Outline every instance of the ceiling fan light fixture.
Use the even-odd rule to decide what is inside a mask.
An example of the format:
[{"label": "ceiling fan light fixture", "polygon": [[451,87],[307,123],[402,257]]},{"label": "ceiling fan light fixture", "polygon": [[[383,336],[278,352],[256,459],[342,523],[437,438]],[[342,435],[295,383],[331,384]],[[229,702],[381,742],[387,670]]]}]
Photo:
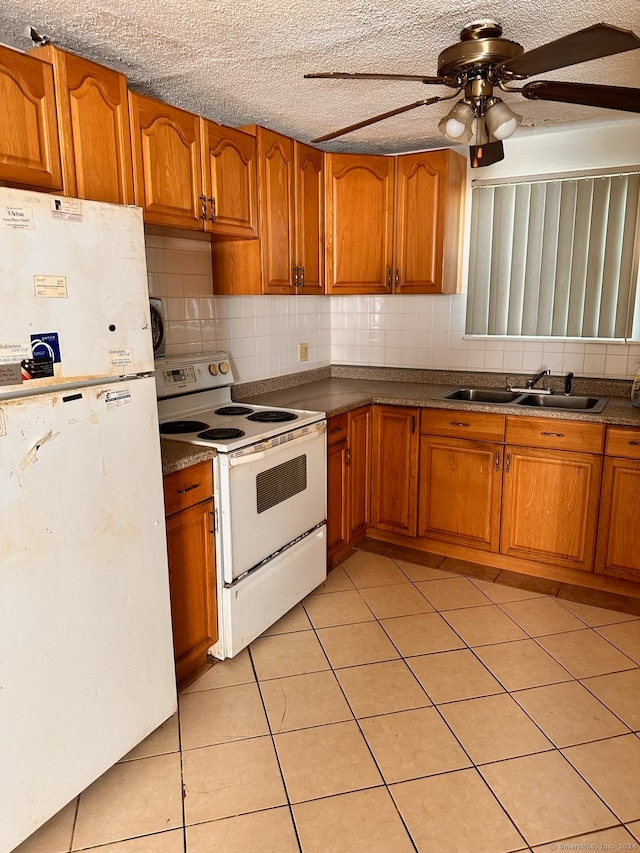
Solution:
[{"label": "ceiling fan light fixture", "polygon": [[487,127],[492,137],[499,140],[505,139],[511,136],[522,121],[522,116],[513,112],[502,100],[496,98],[486,110],[485,115],[485,119]]},{"label": "ceiling fan light fixture", "polygon": [[455,142],[467,143],[473,135],[472,124],[474,117],[474,112],[472,106],[463,99],[455,104],[447,115],[441,119],[438,126],[443,135]]}]

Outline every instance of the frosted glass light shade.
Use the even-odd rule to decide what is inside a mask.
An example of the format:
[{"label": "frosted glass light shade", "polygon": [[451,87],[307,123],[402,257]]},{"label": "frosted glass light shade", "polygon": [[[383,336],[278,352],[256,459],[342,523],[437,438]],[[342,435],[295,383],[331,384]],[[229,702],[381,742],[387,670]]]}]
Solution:
[{"label": "frosted glass light shade", "polygon": [[474,117],[473,108],[463,100],[455,104],[447,115],[439,122],[438,126],[440,130],[445,136],[453,141],[465,143],[469,141],[472,135],[471,125]]},{"label": "frosted glass light shade", "polygon": [[501,100],[496,100],[486,111],[485,115],[486,125],[492,137],[499,140],[506,139],[512,135],[522,120],[522,116],[515,113]]}]

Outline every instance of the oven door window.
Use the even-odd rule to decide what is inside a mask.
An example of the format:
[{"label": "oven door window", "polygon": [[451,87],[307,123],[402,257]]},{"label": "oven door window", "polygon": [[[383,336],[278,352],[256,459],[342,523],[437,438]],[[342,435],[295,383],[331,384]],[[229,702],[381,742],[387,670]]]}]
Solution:
[{"label": "oven door window", "polygon": [[259,514],[304,491],[307,487],[307,458],[306,453],[258,474],[256,478],[256,507]]}]

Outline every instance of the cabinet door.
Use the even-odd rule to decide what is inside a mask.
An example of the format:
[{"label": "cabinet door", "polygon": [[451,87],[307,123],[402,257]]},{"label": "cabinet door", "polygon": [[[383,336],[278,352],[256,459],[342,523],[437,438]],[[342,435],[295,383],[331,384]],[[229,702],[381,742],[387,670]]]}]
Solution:
[{"label": "cabinet door", "polygon": [[501,539],[501,553],[512,556],[539,561],[592,572],[601,469],[601,457],[591,454],[508,446],[505,450]]},{"label": "cabinet door", "polygon": [[173,634],[177,676],[179,683],[202,662],[207,649],[217,640],[217,628],[214,536],[212,532],[213,498],[181,511],[167,518],[167,540]]},{"label": "cabinet door", "polygon": [[393,224],[394,177],[394,161],[392,157],[378,156],[331,154],[326,156],[327,251],[326,256],[327,291],[331,293],[391,293]]},{"label": "cabinet door", "polygon": [[215,235],[253,238],[258,236],[257,217],[257,188],[256,141],[254,137],[240,131],[222,126],[210,121],[202,120],[203,137],[202,141],[205,193],[208,202],[207,213],[207,230]]},{"label": "cabinet door", "polygon": [[136,203],[143,208],[145,222],[155,224],[198,230],[203,230],[206,213],[202,180],[200,148],[200,120],[198,116],[157,101],[129,92],[134,159],[134,178]]},{"label": "cabinet door", "polygon": [[348,523],[349,493],[348,442],[344,440],[328,447],[327,456],[327,554],[329,562],[333,555],[347,544],[349,537]]},{"label": "cabinet door", "polygon": [[371,408],[367,406],[349,412],[348,420],[349,452],[348,456],[349,474],[349,530],[348,537],[349,541],[364,533],[370,525],[371,446]]},{"label": "cabinet door", "polygon": [[295,173],[296,177],[295,194],[295,264],[298,268],[297,293],[304,295],[319,295],[324,293],[324,152],[295,141]]},{"label": "cabinet door", "polygon": [[449,293],[458,291],[459,280],[464,198],[466,183],[466,160],[460,155],[448,149],[400,156],[396,157],[396,183],[397,203],[396,212],[394,284],[396,292],[413,293]]},{"label": "cabinet door", "polygon": [[294,249],[294,147],[293,140],[260,127],[258,133],[258,148],[260,179],[260,235],[264,293],[291,294],[295,292],[293,284]]},{"label": "cabinet door", "polygon": [[417,428],[418,410],[413,408],[390,406],[374,406],[373,411],[372,472],[371,521],[372,527],[391,532],[415,536],[417,525],[417,485],[418,433]]},{"label": "cabinet door", "polygon": [[502,472],[502,446],[490,443],[428,436],[420,436],[419,506],[418,535],[494,552],[498,552]]},{"label": "cabinet door", "polygon": [[640,548],[638,544],[638,533],[640,529],[640,459],[605,458],[600,511],[596,566],[596,572],[617,576],[630,577],[640,580]]},{"label": "cabinet door", "polygon": [[0,101],[3,117],[0,121],[0,181],[46,190],[61,190],[63,186],[54,89],[54,78],[52,66],[47,62],[0,45]]},{"label": "cabinet door", "polygon": [[55,74],[58,116],[62,149],[64,192],[71,196],[119,204],[134,204],[131,144],[126,79],[124,75],[49,45],[34,51],[37,55],[52,62]]}]

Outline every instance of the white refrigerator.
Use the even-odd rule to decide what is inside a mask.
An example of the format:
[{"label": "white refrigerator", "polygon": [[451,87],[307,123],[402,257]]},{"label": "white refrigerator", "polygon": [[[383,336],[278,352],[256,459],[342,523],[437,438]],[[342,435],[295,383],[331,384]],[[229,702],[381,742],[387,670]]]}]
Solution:
[{"label": "white refrigerator", "polygon": [[10,851],[175,712],[176,704],[160,452],[142,218],[138,208],[75,200],[0,187],[0,768],[0,853]]}]

